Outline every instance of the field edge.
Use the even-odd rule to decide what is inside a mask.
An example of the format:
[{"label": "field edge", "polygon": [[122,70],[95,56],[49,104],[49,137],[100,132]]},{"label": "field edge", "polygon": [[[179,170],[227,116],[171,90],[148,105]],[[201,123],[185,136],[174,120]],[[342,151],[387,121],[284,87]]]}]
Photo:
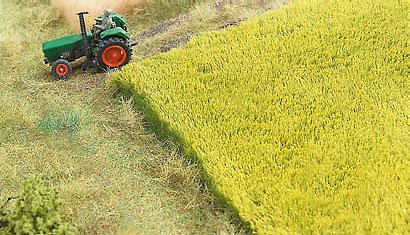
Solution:
[{"label": "field edge", "polygon": [[232,221],[239,224],[241,230],[247,234],[254,232],[251,228],[250,222],[246,222],[240,215],[238,208],[231,202],[218,190],[214,181],[205,168],[201,160],[195,150],[186,142],[181,133],[171,127],[168,123],[161,119],[159,113],[155,111],[150,102],[146,99],[144,95],[137,92],[133,88],[131,81],[124,82],[124,80],[120,81],[118,76],[114,75],[112,79],[109,82],[119,89],[116,95],[121,95],[127,99],[131,99],[134,103],[134,108],[142,112],[144,122],[153,125],[147,128],[153,132],[160,141],[171,141],[177,148],[178,152],[182,154],[186,159],[194,164],[198,167],[201,173],[201,178],[204,184],[209,189],[215,200],[219,209],[227,212]]}]

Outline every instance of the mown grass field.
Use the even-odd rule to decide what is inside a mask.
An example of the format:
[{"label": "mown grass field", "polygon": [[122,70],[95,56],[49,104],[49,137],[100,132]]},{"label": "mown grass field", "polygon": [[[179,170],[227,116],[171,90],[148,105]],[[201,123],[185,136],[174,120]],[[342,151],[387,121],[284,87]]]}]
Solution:
[{"label": "mown grass field", "polygon": [[173,139],[188,156],[198,161],[203,167],[204,175],[216,194],[229,205],[254,232],[260,234],[316,234],[329,233],[352,234],[405,234],[409,232],[410,222],[409,89],[408,13],[410,4],[409,0],[389,1],[349,1],[299,0],[289,6],[253,19],[237,27],[233,27],[221,32],[206,33],[193,39],[185,48],[174,50],[128,66],[114,76],[114,81],[125,93],[133,94],[138,108],[144,111],[160,137]]},{"label": "mown grass field", "polygon": [[[28,1],[0,0],[0,56],[0,109],[0,206],[9,197],[18,195],[23,180],[32,174],[45,175],[51,179],[51,183],[58,191],[63,201],[62,214],[64,219],[77,225],[80,234],[195,234],[236,233],[238,225],[230,221],[229,215],[221,211],[212,199],[208,190],[202,184],[197,167],[182,158],[171,145],[157,140],[145,127],[141,114],[134,112],[132,102],[113,96],[115,90],[104,82],[110,74],[100,74],[93,70],[87,72],[76,70],[69,81],[57,81],[53,79],[48,65],[43,65],[42,42],[74,33],[63,19],[58,16],[47,0],[32,0]],[[148,14],[145,22],[131,24],[136,30],[151,26]],[[174,14],[186,12],[188,7],[174,10]],[[132,21],[135,16],[131,13],[126,17]]]}]

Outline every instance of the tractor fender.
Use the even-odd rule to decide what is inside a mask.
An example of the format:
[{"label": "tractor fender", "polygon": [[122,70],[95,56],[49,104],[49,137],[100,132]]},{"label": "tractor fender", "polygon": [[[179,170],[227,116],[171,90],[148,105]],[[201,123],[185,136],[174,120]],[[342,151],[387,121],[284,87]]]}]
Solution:
[{"label": "tractor fender", "polygon": [[113,36],[116,36],[127,39],[127,41],[130,37],[129,33],[122,29],[123,28],[117,27],[115,28],[109,29],[104,31],[100,34],[100,38],[102,39]]}]

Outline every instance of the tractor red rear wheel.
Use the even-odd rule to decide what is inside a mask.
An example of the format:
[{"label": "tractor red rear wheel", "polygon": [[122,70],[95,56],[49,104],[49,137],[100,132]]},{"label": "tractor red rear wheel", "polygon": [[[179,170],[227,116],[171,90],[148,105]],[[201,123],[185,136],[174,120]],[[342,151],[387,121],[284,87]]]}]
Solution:
[{"label": "tractor red rear wheel", "polygon": [[55,77],[60,80],[63,79],[67,79],[70,75],[72,72],[72,68],[68,61],[64,59],[59,59],[53,63],[52,68],[52,72]]},{"label": "tractor red rear wheel", "polygon": [[120,66],[125,62],[127,55],[127,54],[126,50],[122,47],[118,45],[113,45],[106,47],[101,56],[102,62],[106,65],[111,68],[119,67]]},{"label": "tractor red rear wheel", "polygon": [[113,69],[120,68],[125,65],[128,64],[131,58],[132,49],[128,41],[122,38],[114,37],[110,37],[112,38],[105,39],[98,44],[97,51],[97,58],[98,64],[102,69],[107,70]]}]

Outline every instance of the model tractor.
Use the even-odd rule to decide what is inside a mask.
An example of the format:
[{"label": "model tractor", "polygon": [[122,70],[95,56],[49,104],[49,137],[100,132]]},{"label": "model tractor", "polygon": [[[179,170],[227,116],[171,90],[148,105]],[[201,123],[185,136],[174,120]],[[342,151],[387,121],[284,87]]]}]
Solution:
[{"label": "model tractor", "polygon": [[82,57],[86,58],[85,63],[81,65],[83,69],[94,67],[100,68],[106,71],[119,68],[125,65],[130,61],[132,52],[132,47],[128,40],[130,39],[130,34],[128,33],[126,23],[124,17],[119,14],[111,12],[112,24],[111,28],[105,30],[95,35],[95,26],[101,24],[103,16],[97,17],[96,22],[91,32],[87,32],[84,19],[84,15],[89,12],[78,12],[80,26],[81,30],[81,34],[76,34],[60,38],[43,43],[42,47],[45,57],[45,63],[51,65],[53,75],[58,79],[65,79],[69,77],[73,69],[70,63]]}]

